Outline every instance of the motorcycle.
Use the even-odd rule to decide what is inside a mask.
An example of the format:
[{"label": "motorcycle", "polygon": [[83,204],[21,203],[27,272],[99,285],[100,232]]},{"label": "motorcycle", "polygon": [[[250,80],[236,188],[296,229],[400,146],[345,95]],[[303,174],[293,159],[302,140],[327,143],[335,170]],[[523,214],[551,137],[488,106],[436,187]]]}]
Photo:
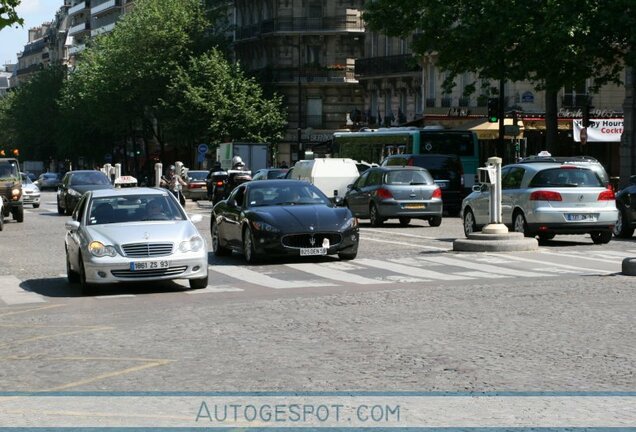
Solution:
[{"label": "motorcycle", "polygon": [[215,204],[220,201],[226,199],[230,194],[234,188],[241,184],[252,180],[251,171],[243,170],[231,169],[212,172],[208,179],[208,196],[214,205]]}]

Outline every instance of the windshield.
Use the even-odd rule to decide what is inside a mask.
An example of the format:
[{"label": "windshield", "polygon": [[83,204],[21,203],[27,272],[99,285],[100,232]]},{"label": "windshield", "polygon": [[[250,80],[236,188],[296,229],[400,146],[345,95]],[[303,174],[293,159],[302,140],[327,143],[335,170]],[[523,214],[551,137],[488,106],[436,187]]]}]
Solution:
[{"label": "windshield", "polygon": [[18,164],[14,161],[2,161],[0,164],[0,180],[16,180],[21,178],[18,171]]},{"label": "windshield", "polygon": [[430,185],[434,183],[430,175],[425,170],[397,170],[388,172],[386,175],[385,183],[389,185]]},{"label": "windshield", "polygon": [[90,204],[87,222],[87,225],[92,225],[109,224],[127,222],[137,222],[169,220],[186,220],[185,214],[178,207],[175,202],[166,195],[155,195],[132,195],[113,197],[107,197],[93,198]]},{"label": "windshield", "polygon": [[203,181],[207,178],[208,172],[209,171],[188,171],[188,176],[190,180],[197,181]]},{"label": "windshield", "polygon": [[546,169],[537,173],[530,182],[529,187],[603,187],[601,180],[595,172],[589,169],[569,167],[564,167],[560,168]]},{"label": "windshield", "polygon": [[78,172],[73,174],[71,178],[70,185],[109,185],[110,182],[106,175],[98,171]]},{"label": "windshield", "polygon": [[307,183],[294,183],[290,184],[266,186],[264,187],[256,186],[249,188],[248,195],[248,199],[249,207],[269,206],[278,205],[314,205],[318,204],[331,205],[330,200],[319,190],[311,184]]},{"label": "windshield", "polygon": [[22,183],[26,185],[31,184],[32,184],[32,182],[31,178],[27,175],[23,173],[21,175],[22,179]]}]

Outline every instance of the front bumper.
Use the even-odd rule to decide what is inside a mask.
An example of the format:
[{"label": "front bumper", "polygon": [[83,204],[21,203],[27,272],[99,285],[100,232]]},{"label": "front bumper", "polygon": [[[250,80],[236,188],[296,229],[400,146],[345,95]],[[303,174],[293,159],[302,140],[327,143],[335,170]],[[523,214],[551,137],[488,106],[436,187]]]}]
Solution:
[{"label": "front bumper", "polygon": [[[300,256],[300,248],[318,248],[322,246],[322,236],[327,235],[330,237],[336,235],[340,237],[340,242],[329,246],[327,250],[327,256],[344,252],[349,253],[357,252],[359,241],[359,231],[357,227],[343,231],[326,233],[321,232],[315,233],[287,233],[283,234],[277,233],[269,233],[265,232],[261,233],[253,232],[255,252],[259,255],[272,256]],[[282,237],[295,236],[313,236],[317,239],[315,245],[307,244],[296,244],[292,246],[283,243],[288,242]]]},{"label": "front bumper", "polygon": [[28,205],[35,204],[39,204],[41,198],[40,194],[24,194],[23,197],[23,204],[30,204]]},{"label": "front bumper", "polygon": [[[114,257],[94,257],[84,250],[83,257],[91,257],[84,261],[87,282],[95,284],[108,284],[138,281],[152,281],[182,279],[200,279],[208,276],[208,263],[207,250],[204,248],[199,252],[175,253],[169,256],[145,258],[135,258],[118,256]],[[169,266],[163,269],[161,268],[131,271],[131,263],[148,262],[155,261],[169,261]]]}]

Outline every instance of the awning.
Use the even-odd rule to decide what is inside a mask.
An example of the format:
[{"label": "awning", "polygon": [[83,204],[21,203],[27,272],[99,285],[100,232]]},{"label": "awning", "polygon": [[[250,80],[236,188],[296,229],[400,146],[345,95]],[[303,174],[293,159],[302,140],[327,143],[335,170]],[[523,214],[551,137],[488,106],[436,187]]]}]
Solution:
[{"label": "awning", "polygon": [[[478,120],[464,124],[464,128],[475,132],[479,140],[494,140],[499,138],[499,123],[493,123],[489,122],[485,119],[478,119]],[[517,124],[519,128],[519,133],[515,136],[511,134],[503,136],[506,139],[523,138],[524,123],[518,119]],[[513,126],[513,118],[504,118],[504,126]]]}]

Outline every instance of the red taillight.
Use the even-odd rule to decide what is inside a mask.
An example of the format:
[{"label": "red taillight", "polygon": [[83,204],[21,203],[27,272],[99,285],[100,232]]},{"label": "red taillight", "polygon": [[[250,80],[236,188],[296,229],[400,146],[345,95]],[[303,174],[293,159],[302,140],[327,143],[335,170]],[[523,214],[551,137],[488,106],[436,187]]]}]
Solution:
[{"label": "red taillight", "polygon": [[608,200],[615,200],[615,195],[613,191],[614,190],[608,189],[606,190],[605,190],[599,194],[598,199],[599,201]]},{"label": "red taillight", "polygon": [[216,184],[216,186],[223,186],[224,182],[222,181],[217,181]]},{"label": "red taillight", "polygon": [[560,193],[553,191],[536,191],[531,193],[529,200],[544,201],[563,201]]},{"label": "red taillight", "polygon": [[432,198],[442,198],[442,193],[441,188],[436,188],[433,193],[432,196]]},{"label": "red taillight", "polygon": [[393,198],[393,196],[390,191],[386,190],[386,189],[381,188],[377,190],[376,193],[377,198],[384,199],[389,199]]},{"label": "red taillight", "polygon": [[409,158],[407,162],[408,167],[409,166],[413,166],[414,165],[414,161],[413,158]]}]

